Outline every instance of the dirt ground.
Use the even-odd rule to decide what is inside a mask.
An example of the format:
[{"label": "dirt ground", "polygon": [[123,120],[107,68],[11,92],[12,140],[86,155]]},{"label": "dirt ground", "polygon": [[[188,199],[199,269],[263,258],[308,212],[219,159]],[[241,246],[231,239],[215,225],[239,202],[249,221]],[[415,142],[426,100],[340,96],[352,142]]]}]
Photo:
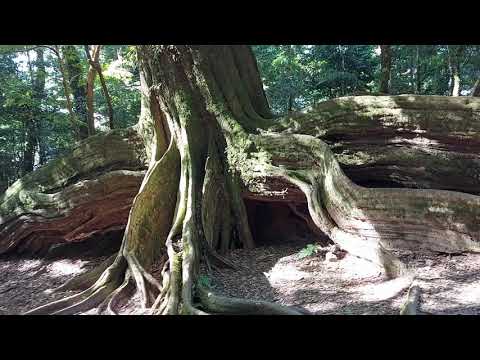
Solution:
[{"label": "dirt ground", "polygon": [[[411,278],[386,279],[379,268],[368,262],[342,252],[336,252],[337,258],[334,262],[325,260],[326,250],[301,259],[298,252],[306,245],[298,243],[261,247],[251,250],[234,250],[228,256],[240,269],[236,270],[214,269],[210,273],[202,266],[202,276],[208,280],[213,291],[225,295],[272,301],[282,304],[299,306],[315,314],[398,314],[411,282]],[[56,288],[73,276],[86,271],[106,259],[106,254],[100,256],[80,251],[73,256],[65,254],[44,259],[20,257],[0,257],[0,314],[20,314],[33,308],[73,293],[52,293],[51,289]],[[416,269],[416,284],[421,288],[420,311],[427,314],[480,314],[480,254],[467,254],[455,256],[436,254],[403,254],[402,259]],[[137,304],[137,298],[133,298],[121,308],[120,314],[143,314]],[[96,308],[84,314],[97,314]]]},{"label": "dirt ground", "polygon": [[[238,265],[242,265],[240,270],[214,270],[209,274],[203,269],[204,273],[210,280],[213,291],[230,296],[272,301],[286,305],[299,306],[315,314],[374,315],[398,315],[412,281],[412,277],[406,277],[388,280],[380,269],[371,263],[345,253],[339,252],[337,261],[325,261],[325,252],[320,252],[310,257],[300,258],[299,252],[305,245],[274,246],[259,248],[252,250],[234,250],[229,257]],[[421,289],[420,305],[419,311],[425,314],[480,314],[480,254],[466,254],[455,256],[435,254],[399,254],[406,263],[415,270],[415,282]]]},{"label": "dirt ground", "polygon": [[80,274],[101,263],[107,257],[93,257],[61,258],[46,260],[45,259],[22,257],[4,257],[0,259],[0,315],[20,314],[51,301],[59,299],[67,295],[72,295],[76,292],[64,292],[52,293],[51,290],[61,285],[75,275]]}]

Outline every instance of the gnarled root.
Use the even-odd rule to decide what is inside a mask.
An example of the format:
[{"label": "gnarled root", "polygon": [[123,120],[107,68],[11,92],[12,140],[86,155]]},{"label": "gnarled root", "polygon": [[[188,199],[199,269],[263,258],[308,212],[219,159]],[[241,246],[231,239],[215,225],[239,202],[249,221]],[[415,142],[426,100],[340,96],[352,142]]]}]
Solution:
[{"label": "gnarled root", "polygon": [[78,294],[56,301],[50,303],[32,310],[25,313],[27,315],[34,315],[49,314],[64,315],[73,314],[89,310],[99,305],[120,285],[123,280],[122,278],[127,264],[125,260],[122,256],[117,256],[113,264],[108,267],[94,284],[87,289]]},{"label": "gnarled root", "polygon": [[308,135],[267,133],[254,139],[260,150],[269,153],[273,160],[262,167],[266,175],[265,185],[276,184],[281,180],[288,190],[283,194],[288,202],[289,191],[293,189],[292,193],[298,193],[298,188],[305,195],[311,217],[316,226],[342,248],[352,254],[371,261],[383,267],[388,277],[404,276],[411,271],[394,255],[393,250],[422,250],[449,252],[480,251],[480,236],[478,230],[478,220],[480,216],[480,197],[462,193],[438,190],[396,189],[366,188],[353,183],[343,172],[327,144]]},{"label": "gnarled root", "polygon": [[221,314],[264,315],[303,315],[310,314],[308,311],[293,307],[289,307],[266,301],[244,299],[227,297],[216,295],[200,284],[197,287],[199,297],[200,297],[202,306],[208,311],[214,314]]},{"label": "gnarled root", "polygon": [[402,306],[400,311],[400,315],[417,315],[419,314],[418,309],[420,299],[421,291],[420,287],[415,283],[415,279],[413,279],[407,294],[406,300],[404,304]]},{"label": "gnarled root", "polygon": [[39,307],[25,313],[27,315],[49,314],[58,315],[64,315],[75,314],[87,311],[95,307],[99,307],[99,313],[106,309],[108,314],[117,314],[115,309],[124,294],[132,284],[132,278],[140,295],[142,308],[147,309],[154,301],[156,296],[162,291],[162,287],[158,281],[139,264],[138,259],[131,255],[124,256],[121,252],[117,256],[112,264],[105,270],[94,284],[87,289],[78,294]]}]

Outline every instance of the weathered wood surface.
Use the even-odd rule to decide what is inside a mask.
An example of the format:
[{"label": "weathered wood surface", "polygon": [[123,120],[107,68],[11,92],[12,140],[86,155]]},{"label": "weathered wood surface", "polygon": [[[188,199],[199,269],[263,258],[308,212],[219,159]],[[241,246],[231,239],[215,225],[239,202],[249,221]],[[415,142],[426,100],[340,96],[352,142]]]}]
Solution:
[{"label": "weathered wood surface", "polygon": [[44,252],[54,243],[81,241],[94,235],[120,229],[125,226],[132,201],[137,193],[144,175],[145,157],[142,141],[134,130],[130,129],[92,137],[81,143],[69,155],[61,157],[17,181],[0,198],[0,254],[11,251]]}]

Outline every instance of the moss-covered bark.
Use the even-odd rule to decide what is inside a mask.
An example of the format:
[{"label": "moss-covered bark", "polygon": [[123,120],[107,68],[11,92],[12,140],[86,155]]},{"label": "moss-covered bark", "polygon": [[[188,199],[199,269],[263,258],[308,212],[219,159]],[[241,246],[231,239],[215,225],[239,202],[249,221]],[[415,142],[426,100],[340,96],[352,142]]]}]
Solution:
[{"label": "moss-covered bark", "polygon": [[480,176],[478,164],[480,119],[480,104],[476,99],[461,97],[452,99],[447,97],[407,95],[407,96],[378,97],[368,96],[339,98],[321,103],[305,114],[295,114],[284,118],[271,130],[286,133],[297,133],[315,136],[328,144],[347,175],[356,183],[370,186],[393,187],[428,188],[459,191],[475,194],[480,194]]},{"label": "moss-covered bark", "polygon": [[[410,171],[408,155],[382,154],[378,149],[385,144],[393,145],[400,136],[400,148],[408,148],[414,133],[416,141],[430,140],[429,144],[410,148],[413,157],[421,150],[428,154],[417,161],[428,170],[419,173],[419,186],[435,177],[439,170],[429,164],[430,160],[448,163],[440,154],[455,154],[460,158],[476,145],[479,101],[428,97],[368,97],[346,98],[323,103],[307,114],[293,114],[276,120],[270,113],[251,51],[247,46],[140,46],[138,50],[142,69],[143,103],[141,120],[136,128],[144,140],[149,156],[149,168],[133,204],[122,246],[117,256],[105,264],[106,271],[90,273],[71,286],[87,288],[82,293],[36,309],[30,313],[75,313],[100,304],[111,313],[130,285],[134,284],[141,296],[143,306],[156,314],[204,314],[208,312],[251,313],[299,313],[295,310],[263,303],[219,297],[196,285],[200,261],[231,266],[219,253],[235,246],[254,247],[242,197],[249,197],[266,201],[285,201],[306,202],[314,224],[342,248],[382,265],[392,277],[406,270],[390,249],[421,249],[451,252],[479,250],[479,235],[480,198],[472,194],[428,189],[367,188],[354,183],[344,172],[341,165],[348,171],[360,166],[399,162],[403,177]],[[164,266],[160,283],[149,274],[149,267],[156,260]],[[331,152],[342,147],[353,147],[352,153]],[[383,175],[391,181],[391,169]],[[409,186],[408,181],[400,180],[399,184]]]},{"label": "moss-covered bark", "polygon": [[124,228],[132,201],[137,192],[145,173],[145,152],[141,139],[133,129],[112,131],[105,136],[101,135],[92,137],[76,146],[71,154],[59,158],[18,180],[0,196],[0,253],[11,252],[45,252],[54,243],[81,241],[94,235]]}]

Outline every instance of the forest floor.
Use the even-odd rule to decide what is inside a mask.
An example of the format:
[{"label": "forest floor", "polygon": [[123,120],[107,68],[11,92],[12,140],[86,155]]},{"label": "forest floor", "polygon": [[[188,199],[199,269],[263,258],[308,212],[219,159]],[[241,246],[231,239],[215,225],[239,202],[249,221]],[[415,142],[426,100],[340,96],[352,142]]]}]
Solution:
[{"label": "forest floor", "polygon": [[[299,243],[260,247],[252,250],[234,250],[227,255],[240,268],[236,270],[226,269],[214,269],[209,274],[202,266],[202,276],[216,293],[232,296],[273,301],[281,304],[301,307],[315,314],[398,314],[412,280],[406,277],[388,280],[377,267],[370,263],[340,251],[335,251],[336,259],[325,260],[327,249],[309,257],[300,258],[299,251],[306,246]],[[84,272],[106,259],[106,254],[92,254],[88,251],[76,251],[74,255],[65,254],[44,259],[21,257],[0,257],[0,314],[19,314],[38,306],[74,293],[70,292],[51,293],[51,289],[57,287],[73,276]],[[480,254],[466,254],[455,256],[439,254],[403,254],[402,259],[415,269],[417,286],[421,287],[420,312],[430,314],[480,314]],[[141,314],[135,297],[121,307],[120,314]],[[84,314],[96,314],[96,308]]]},{"label": "forest floor", "polygon": [[34,258],[26,257],[0,257],[0,315],[20,314],[51,301],[57,300],[68,295],[73,295],[75,292],[52,292],[51,290],[61,285],[74,276],[82,273],[98,265],[108,257],[106,256],[97,257],[87,256],[80,255],[73,257],[63,257],[51,259]]},{"label": "forest floor", "polygon": [[[207,277],[213,292],[229,296],[271,301],[286,305],[301,307],[315,314],[373,315],[378,314],[398,315],[412,281],[412,276],[389,280],[378,267],[369,262],[340,251],[335,252],[337,259],[326,260],[327,248],[312,256],[301,258],[298,254],[306,244],[289,244],[281,246],[270,246],[248,250],[235,250],[230,253],[229,258],[236,264],[241,266],[240,270],[214,269],[208,276],[205,267],[203,276]],[[419,312],[426,314],[480,314],[480,254],[466,254],[451,256],[443,254],[398,254],[415,272],[415,283],[421,290]]]}]

